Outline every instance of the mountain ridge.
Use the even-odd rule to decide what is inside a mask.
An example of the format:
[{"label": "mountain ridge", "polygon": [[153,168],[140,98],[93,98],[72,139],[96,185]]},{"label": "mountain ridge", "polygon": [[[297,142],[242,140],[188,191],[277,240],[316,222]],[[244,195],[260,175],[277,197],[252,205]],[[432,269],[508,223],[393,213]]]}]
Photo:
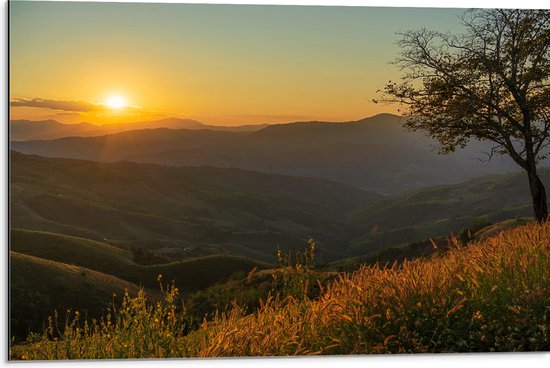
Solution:
[{"label": "mountain ridge", "polygon": [[492,149],[491,143],[473,141],[468,147],[448,155],[438,155],[434,148],[438,143],[421,132],[411,132],[404,128],[402,118],[391,114],[380,114],[375,116],[348,123],[305,122],[271,125],[256,131],[249,132],[173,129],[164,128],[129,131],[97,137],[77,138],[73,137],[39,141],[11,142],[12,149],[23,153],[40,155],[48,157],[61,157],[110,162],[123,160],[174,166],[209,166],[234,168],[285,175],[314,177],[342,182],[367,190],[390,195],[398,195],[427,186],[454,183],[484,174],[508,172],[519,169],[516,164],[506,157],[485,162],[481,159]]},{"label": "mountain ridge", "polygon": [[51,140],[66,137],[92,137],[113,134],[128,131],[160,128],[179,129],[198,130],[205,129],[219,131],[240,132],[253,131],[267,126],[267,124],[232,126],[224,126],[210,125],[191,119],[186,119],[170,117],[156,120],[142,121],[119,124],[103,124],[97,125],[85,122],[70,124],[62,123],[53,119],[35,121],[24,119],[18,119],[10,120],[10,141],[17,141]]}]

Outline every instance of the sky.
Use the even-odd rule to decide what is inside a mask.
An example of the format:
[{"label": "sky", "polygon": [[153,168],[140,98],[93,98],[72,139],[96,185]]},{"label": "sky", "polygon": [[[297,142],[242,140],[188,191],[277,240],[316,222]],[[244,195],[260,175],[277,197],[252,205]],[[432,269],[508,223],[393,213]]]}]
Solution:
[{"label": "sky", "polygon": [[171,117],[190,118],[214,125],[234,125],[311,120],[340,121],[356,120],[382,112],[397,112],[397,106],[375,104],[371,101],[389,80],[398,80],[401,71],[390,63],[399,53],[397,33],[424,27],[441,31],[460,32],[459,9],[385,8],[360,7],[171,4],[123,3],[96,3],[12,1],[10,5],[10,60],[10,118],[35,120],[52,119],[65,123],[88,122],[96,124],[122,123]]}]

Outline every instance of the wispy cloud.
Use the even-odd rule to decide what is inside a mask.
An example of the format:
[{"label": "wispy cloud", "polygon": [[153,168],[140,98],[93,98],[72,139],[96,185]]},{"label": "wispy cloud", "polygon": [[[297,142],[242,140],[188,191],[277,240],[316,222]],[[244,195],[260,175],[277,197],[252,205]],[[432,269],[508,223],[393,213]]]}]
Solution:
[{"label": "wispy cloud", "polygon": [[19,107],[32,107],[63,111],[78,112],[105,111],[107,107],[100,104],[96,104],[84,101],[69,101],[35,98],[30,99],[20,98],[15,98],[10,101],[10,106]]}]

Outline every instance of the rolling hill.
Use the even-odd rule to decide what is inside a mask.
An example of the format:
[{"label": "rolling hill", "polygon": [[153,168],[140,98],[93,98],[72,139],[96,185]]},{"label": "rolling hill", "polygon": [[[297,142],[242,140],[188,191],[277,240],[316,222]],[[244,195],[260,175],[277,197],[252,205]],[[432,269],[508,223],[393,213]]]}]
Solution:
[{"label": "rolling hill", "polygon": [[146,265],[137,264],[133,261],[131,252],[120,249],[108,244],[87,239],[52,233],[22,229],[12,228],[10,232],[11,238],[11,251],[64,264],[82,267],[121,279],[134,284],[156,289],[158,275],[162,274],[167,282],[174,280],[179,287],[185,292],[201,289],[220,281],[238,271],[248,272],[255,267],[262,268],[270,267],[267,263],[259,262],[243,257],[224,255],[216,255],[186,259],[162,264]]},{"label": "rolling hill", "polygon": [[465,149],[443,157],[434,151],[435,142],[421,134],[407,131],[402,128],[400,117],[388,114],[381,114],[376,116],[348,123],[305,122],[271,125],[256,131],[222,131],[179,129],[146,129],[86,138],[76,137],[24,142],[12,141],[11,146],[13,150],[29,154],[36,154],[49,157],[60,157],[112,162],[123,160],[179,166],[209,166],[235,168],[288,175],[315,177],[343,182],[368,190],[393,195],[433,185],[455,183],[484,174],[508,172],[516,169],[516,165],[509,160],[499,159],[483,162],[491,148],[489,143],[473,142]]},{"label": "rolling hill", "polygon": [[379,195],[360,190],[348,185],[325,180],[258,173],[243,170],[205,167],[177,168],[126,162],[103,163],[63,159],[50,159],[13,153],[11,159],[11,204],[12,226],[26,229],[48,231],[87,238],[127,248],[136,246],[154,250],[160,253],[183,254],[186,249],[213,249],[273,262],[277,244],[283,249],[301,249],[310,236],[318,240],[321,247],[320,257],[333,258],[346,249],[350,235],[346,223],[347,214],[356,209],[382,199]]},{"label": "rolling hill", "polygon": [[[312,236],[320,246],[315,260],[321,264],[351,256],[363,255],[458,231],[483,217],[493,222],[520,216],[528,216],[532,213],[525,175],[514,174],[485,176],[457,184],[426,188],[393,198],[387,198],[344,184],[321,179],[295,177],[225,168],[199,167],[173,167],[127,162],[109,163],[31,156],[13,152],[11,159],[11,231],[10,246],[11,276],[12,334],[23,337],[30,327],[39,332],[42,321],[56,309],[63,311],[69,305],[93,316],[99,316],[110,301],[113,292],[120,295],[125,287],[134,292],[139,284],[154,292],[157,275],[162,274],[165,281],[175,280],[177,286],[185,293],[203,289],[226,279],[235,272],[272,267],[263,261],[273,261],[275,248],[302,250],[308,237]],[[136,263],[135,248],[143,249],[153,255],[162,255],[166,261],[147,265]],[[550,169],[543,169],[540,174],[547,185],[550,181]]]},{"label": "rolling hill", "polygon": [[[499,222],[507,219],[532,216],[532,208],[527,179],[525,173],[484,176],[457,184],[429,187],[375,204],[355,211],[349,219],[357,237],[353,240],[349,250],[350,254],[363,254],[392,245],[402,245],[431,237],[445,235],[452,231],[456,233],[478,219],[486,219],[491,222]],[[547,188],[550,184],[550,168],[540,169],[541,179]]]},{"label": "rolling hill", "polygon": [[[178,328],[187,322],[187,314],[170,313],[175,293],[168,293],[164,302],[148,308],[145,297],[127,298],[130,313],[114,313],[118,324],[84,333],[74,326],[59,340],[46,336],[27,344],[21,344],[10,349],[10,358],[31,360],[62,359],[102,359],[263,356],[422,353],[548,351],[548,302],[550,286],[550,224],[532,223],[504,231],[492,238],[475,242],[464,248],[454,247],[444,254],[403,263],[400,267],[363,266],[352,273],[339,273],[313,298],[269,297],[249,314],[243,306],[242,299],[238,299],[227,313],[219,313],[190,332]],[[302,274],[295,272],[292,277],[297,278]]]},{"label": "rolling hill", "polygon": [[65,315],[68,308],[77,308],[84,315],[99,317],[113,300],[113,293],[123,296],[125,290],[135,295],[139,289],[137,285],[114,276],[91,270],[84,267],[62,263],[12,251],[10,255],[10,324],[12,336],[25,337],[30,330],[34,332],[42,332],[43,322],[57,310],[59,314],[58,323],[61,329],[65,322]]},{"label": "rolling hill", "polygon": [[75,308],[90,318],[97,318],[106,313],[107,308],[113,301],[113,292],[121,298],[126,290],[131,294],[136,294],[140,286],[144,286],[148,295],[154,298],[158,296],[157,276],[162,274],[164,283],[174,281],[183,294],[202,289],[225,280],[236,272],[250,272],[253,268],[264,269],[271,265],[242,257],[223,255],[217,255],[195,258],[163,264],[144,266],[133,262],[131,252],[117,248],[105,243],[60,234],[12,228],[10,232],[10,304],[11,334],[20,338],[26,336],[30,330],[36,332],[42,331],[43,322],[57,310],[59,314],[59,324],[63,327],[66,309]]},{"label": "rolling hill", "polygon": [[[127,162],[104,163],[64,159],[51,159],[12,153],[11,196],[12,226],[32,230],[47,231],[92,239],[127,249],[134,247],[143,248],[171,259],[180,259],[215,253],[228,253],[273,262],[275,248],[300,250],[310,236],[319,243],[318,261],[324,263],[344,257],[366,254],[391,246],[397,246],[459,231],[482,217],[494,222],[517,217],[532,216],[527,182],[523,174],[488,175],[460,183],[430,187],[392,198],[387,198],[340,183],[318,179],[267,174],[236,169],[204,167],[168,167]],[[545,183],[550,182],[550,171],[544,168],[540,174]]]}]

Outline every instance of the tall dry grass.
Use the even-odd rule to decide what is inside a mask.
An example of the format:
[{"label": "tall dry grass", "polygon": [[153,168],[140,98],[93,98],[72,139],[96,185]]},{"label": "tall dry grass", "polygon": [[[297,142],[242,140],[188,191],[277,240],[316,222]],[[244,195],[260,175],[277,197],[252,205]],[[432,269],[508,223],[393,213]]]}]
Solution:
[{"label": "tall dry grass", "polygon": [[[413,353],[446,352],[550,350],[550,224],[540,225],[532,224],[503,232],[493,238],[461,247],[458,241],[446,254],[406,262],[390,267],[364,266],[352,274],[340,274],[338,279],[324,288],[317,299],[272,296],[263,301],[259,309],[248,315],[237,305],[228,313],[216,315],[212,321],[206,322],[197,330],[183,337],[175,330],[170,330],[174,335],[171,343],[162,345],[162,349],[153,344],[143,346],[139,335],[150,336],[159,328],[152,319],[160,305],[149,310],[145,305],[131,300],[127,303],[136,303],[140,306],[129,315],[116,315],[116,325],[107,339],[100,329],[76,333],[74,326],[68,330],[72,331],[58,342],[45,336],[38,342],[12,349],[12,358],[38,359],[156,357],[190,357],[253,356],[325,354]],[[134,314],[145,313],[142,327],[132,332],[123,328]],[[128,341],[122,350],[120,341]]]}]

